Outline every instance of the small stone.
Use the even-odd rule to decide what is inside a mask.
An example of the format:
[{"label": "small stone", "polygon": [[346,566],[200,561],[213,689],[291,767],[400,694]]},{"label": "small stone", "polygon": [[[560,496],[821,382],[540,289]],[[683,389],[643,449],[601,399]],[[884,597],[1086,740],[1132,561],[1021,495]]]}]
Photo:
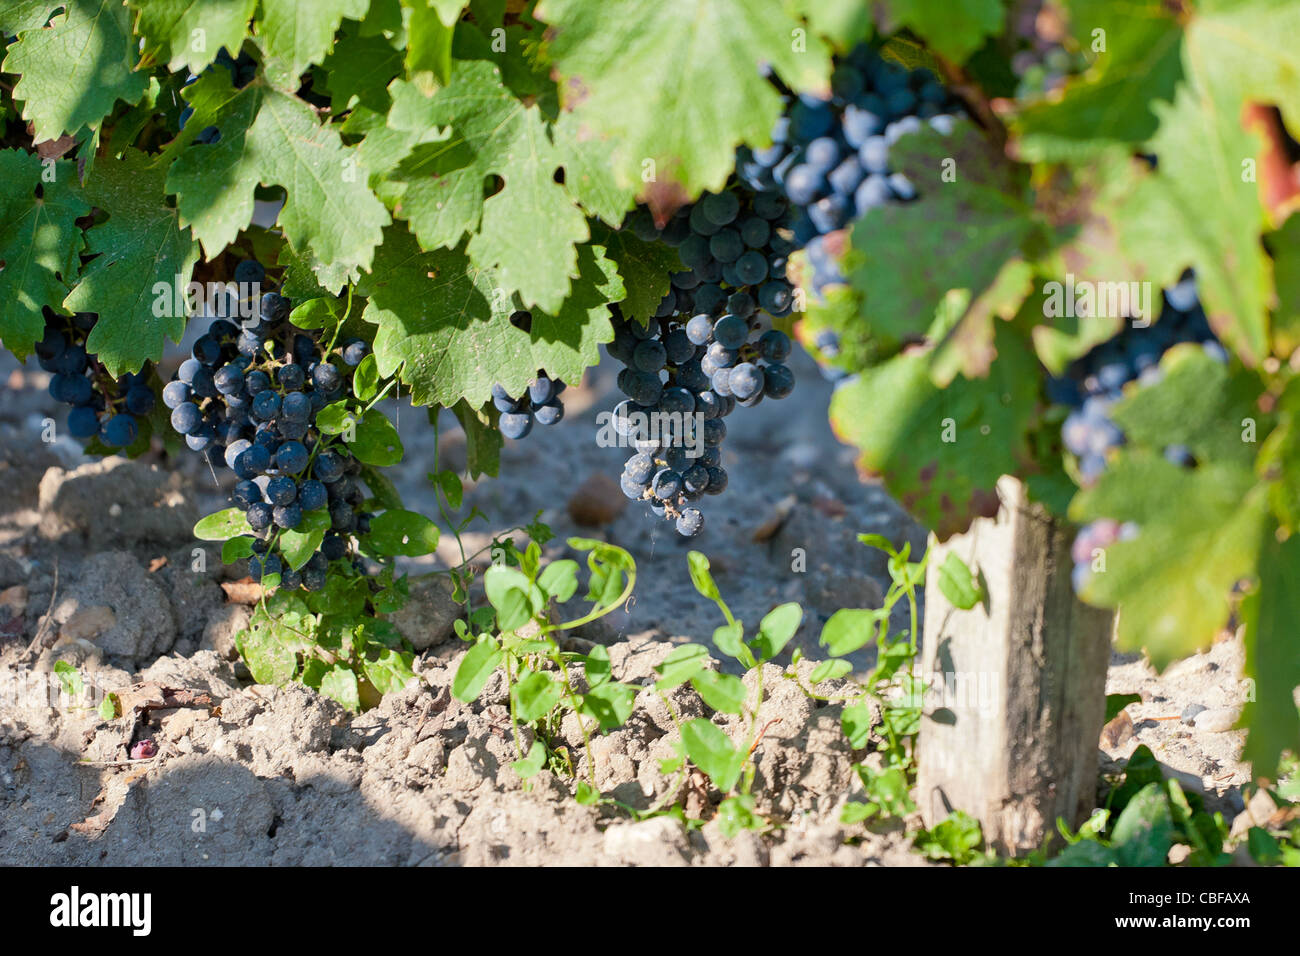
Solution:
[{"label": "small stone", "polygon": [[104,605],[97,605],[77,610],[60,629],[60,637],[67,640],[92,640],[113,628],[116,623],[116,615],[111,607]]},{"label": "small stone", "polygon": [[1122,710],[1119,714],[1104,726],[1101,735],[1100,741],[1103,748],[1109,750],[1117,749],[1134,736],[1134,725],[1126,710]]},{"label": "small stone", "polygon": [[570,517],[578,524],[584,526],[600,526],[612,522],[624,511],[628,500],[615,480],[603,472],[596,472],[583,481],[570,497],[567,506]]},{"label": "small stone", "polygon": [[130,759],[135,760],[149,759],[157,755],[157,746],[153,740],[149,739],[145,739],[133,744],[130,750]]},{"label": "small stone", "polygon": [[0,608],[8,611],[11,616],[19,616],[23,614],[27,606],[28,592],[26,587],[22,585],[16,585],[0,591]]},{"label": "small stone", "polygon": [[238,604],[224,604],[209,619],[205,625],[199,647],[203,649],[211,649],[227,660],[233,660],[237,654],[235,639],[241,630],[246,628],[251,617],[251,611],[248,607]]},{"label": "small stone", "polygon": [[1196,717],[1207,709],[1204,705],[1197,703],[1191,703],[1183,711],[1181,715],[1181,719],[1183,723],[1190,725],[1194,724]]},{"label": "small stone", "polygon": [[464,612],[464,607],[453,599],[454,586],[447,574],[431,574],[409,580],[409,597],[404,606],[389,616],[389,620],[411,644],[417,652],[454,639],[454,623]]},{"label": "small stone", "polygon": [[1238,710],[1234,708],[1205,709],[1194,718],[1193,725],[1197,730],[1213,733],[1230,731],[1234,729],[1240,715]]},{"label": "small stone", "polygon": [[674,819],[667,817],[655,817],[642,822],[613,824],[605,831],[603,845],[605,854],[620,863],[659,866],[679,866],[690,865],[690,842],[684,830]]}]

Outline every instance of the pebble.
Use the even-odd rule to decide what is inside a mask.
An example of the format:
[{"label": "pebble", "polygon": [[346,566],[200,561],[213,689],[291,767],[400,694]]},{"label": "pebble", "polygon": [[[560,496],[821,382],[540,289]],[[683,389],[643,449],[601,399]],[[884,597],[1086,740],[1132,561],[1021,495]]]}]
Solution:
[{"label": "pebble", "polygon": [[60,629],[60,637],[69,640],[91,640],[111,629],[116,623],[116,615],[111,607],[104,605],[98,605],[78,609]]},{"label": "pebble", "polygon": [[578,486],[567,503],[568,512],[573,521],[579,525],[591,527],[608,524],[621,514],[628,502],[616,480],[603,472],[594,472]]},{"label": "pebble", "polygon": [[25,611],[28,599],[28,589],[23,585],[16,585],[0,591],[0,607],[6,610],[13,616],[21,616]]},{"label": "pebble", "polygon": [[1234,708],[1219,708],[1221,709],[1203,710],[1194,718],[1193,725],[1196,729],[1213,733],[1233,730],[1241,714]]},{"label": "pebble", "polygon": [[156,756],[157,752],[157,747],[154,741],[150,739],[145,739],[133,744],[130,750],[130,759],[135,760],[147,759]]},{"label": "pebble", "polygon": [[1194,724],[1196,717],[1201,713],[1207,710],[1205,706],[1198,703],[1193,703],[1188,705],[1183,711],[1181,715],[1182,722],[1190,725]]}]

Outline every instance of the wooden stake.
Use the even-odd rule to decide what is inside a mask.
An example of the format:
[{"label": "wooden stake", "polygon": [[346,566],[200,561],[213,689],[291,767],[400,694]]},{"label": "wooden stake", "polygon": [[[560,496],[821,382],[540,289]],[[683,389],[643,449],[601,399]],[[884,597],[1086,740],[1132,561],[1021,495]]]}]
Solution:
[{"label": "wooden stake", "polygon": [[[918,743],[918,799],[927,826],[932,826],[954,809],[963,809],[981,822],[987,843],[1002,853],[1017,853],[1040,847],[1062,817],[1073,829],[1083,822],[1096,805],[1098,736],[1104,720],[1106,670],[1109,660],[1113,613],[1085,606],[1074,597],[1070,579],[1072,529],[1028,500],[1023,485],[1008,476],[998,483],[1001,508],[995,519],[977,519],[969,531],[940,544],[933,540],[926,593],[922,669],[928,688]],[[950,551],[960,556],[983,581],[987,599],[967,612],[948,604],[937,584],[939,570]]]}]

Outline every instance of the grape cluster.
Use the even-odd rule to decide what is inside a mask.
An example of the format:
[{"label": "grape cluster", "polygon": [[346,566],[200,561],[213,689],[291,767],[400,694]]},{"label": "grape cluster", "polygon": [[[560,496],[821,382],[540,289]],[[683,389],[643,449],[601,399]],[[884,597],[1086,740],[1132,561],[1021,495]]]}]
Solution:
[{"label": "grape cluster", "polygon": [[795,377],[783,362],[791,353],[791,342],[784,333],[774,329],[763,331],[757,312],[744,317],[728,312],[716,318],[706,313],[650,319],[647,325],[618,318],[608,352],[626,365],[618,375],[618,386],[629,397],[614,410],[613,426],[617,434],[635,449],[624,468],[619,485],[630,500],[647,500],[652,513],[674,522],[678,534],[691,538],[703,530],[703,513],[689,504],[707,494],[721,494],[729,480],[721,464],[721,446],[727,431],[724,420],[737,406],[752,407],[766,397],[780,399],[790,395]]},{"label": "grape cluster", "polygon": [[40,367],[52,375],[48,391],[54,399],[72,406],[68,419],[68,432],[77,439],[86,440],[97,437],[108,448],[125,448],[133,444],[140,435],[142,421],[155,407],[155,394],[149,383],[151,368],[147,363],[140,373],[129,373],[113,378],[86,348],[86,339],[99,318],[95,313],[77,313],[69,319],[47,310],[44,336],[35,348]]},{"label": "grape cluster", "polygon": [[[1227,353],[1214,335],[1198,299],[1194,278],[1189,276],[1163,292],[1164,305],[1159,321],[1142,328],[1127,323],[1119,334],[1072,362],[1063,376],[1048,379],[1048,397],[1071,409],[1062,426],[1062,442],[1075,461],[1080,482],[1085,488],[1095,483],[1106,468],[1108,456],[1125,442],[1124,434],[1110,414],[1130,382],[1141,388],[1161,380],[1160,359],[1167,350],[1180,343],[1195,343],[1217,361],[1227,362]],[[1107,519],[1091,523],[1081,530],[1075,540],[1073,577],[1076,589],[1080,591],[1090,572],[1089,564],[1093,550],[1137,534],[1137,528],[1130,523],[1122,524]],[[1192,467],[1197,463],[1187,446],[1173,443],[1162,450],[1166,460],[1183,467]]]},{"label": "grape cluster", "polygon": [[545,425],[555,424],[562,420],[565,409],[558,396],[567,388],[564,382],[547,376],[544,371],[539,370],[536,379],[519,398],[511,397],[501,384],[493,385],[492,392],[493,403],[500,413],[499,429],[506,438],[520,439],[529,434],[535,421]]},{"label": "grape cluster", "polygon": [[787,258],[795,246],[780,230],[786,226],[788,203],[773,189],[754,192],[736,186],[718,193],[705,193],[696,203],[680,208],[660,229],[646,208],[635,211],[627,225],[643,241],[665,243],[676,248],[686,270],[671,275],[671,286],[654,315],[660,319],[701,314],[716,316],[725,312],[747,318],[760,309],[777,318],[791,313],[793,306],[793,287],[786,277]]},{"label": "grape cluster", "polygon": [[892,168],[888,150],[903,135],[920,130],[925,122],[946,135],[960,106],[930,69],[908,69],[883,59],[875,48],[861,44],[833,69],[829,100],[810,94],[783,94],[788,108],[772,131],[773,146],[757,150],[741,147],[736,165],[741,179],[755,190],[779,189],[795,208],[790,224],[795,245],[805,250],[813,270],[812,289],[820,294],[827,285],[844,281],[837,262],[842,240],[832,236],[876,206],[916,199],[916,190],[906,176]]},{"label": "grape cluster", "polygon": [[[254,580],[279,573],[281,587],[316,590],[324,586],[328,564],[348,554],[351,534],[368,532],[371,515],[359,510],[365,496],[357,481],[361,465],[341,446],[333,444],[314,426],[318,411],[348,394],[352,372],[368,352],[368,346],[358,339],[326,352],[317,336],[296,329],[288,321],[290,301],[276,292],[263,294],[258,318],[239,326],[225,317],[214,320],[163,391],[163,403],[172,410],[171,424],[191,449],[204,453],[213,465],[226,464],[238,479],[231,496],[257,537],[249,570]],[[280,532],[299,528],[307,512],[327,509],[331,527],[317,553],[299,570],[291,569],[272,549]],[[244,269],[244,276],[265,274],[257,263]]]}]

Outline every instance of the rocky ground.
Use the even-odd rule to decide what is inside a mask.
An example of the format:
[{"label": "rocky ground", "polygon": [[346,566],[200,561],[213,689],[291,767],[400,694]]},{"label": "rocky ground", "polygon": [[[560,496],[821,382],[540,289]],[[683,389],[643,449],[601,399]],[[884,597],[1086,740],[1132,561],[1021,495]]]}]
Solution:
[{"label": "rocky ground", "polygon": [[[816,706],[770,667],[762,722],[774,721],[756,751],[758,808],[779,824],[770,833],[725,839],[714,822],[690,831],[668,817],[637,823],[616,806],[580,807],[567,782],[544,771],[526,787],[507,765],[516,758],[499,674],[472,706],[455,701],[448,690],[463,646],[453,637],[443,577],[419,577],[398,625],[418,649],[416,685],[357,717],[307,689],[254,686],[233,652],[233,638],[249,615],[223,588],[244,575],[189,534],[196,517],[224,506],[223,485],[195,458],[91,461],[70,440],[42,441],[43,419],[62,415],[45,393],[45,375],[8,361],[0,366],[0,480],[6,490],[0,534],[0,863],[213,864],[920,864],[903,825],[872,831],[838,823],[839,809],[857,784],[850,764],[861,759],[839,732],[837,705]],[[706,500],[707,530],[690,544],[709,554],[719,585],[737,617],[753,623],[778,602],[799,600],[807,613],[796,642],[815,660],[821,623],[839,607],[877,607],[888,582],[883,556],[855,541],[863,530],[923,549],[926,536],[881,489],[857,480],[850,450],[836,443],[824,420],[829,387],[803,359],[796,396],[733,415],[723,458],[732,480],[726,495]],[[597,536],[629,549],[639,564],[637,590],[630,608],[567,635],[577,646],[608,645],[616,679],[645,684],[675,643],[707,640],[721,617],[689,584],[684,545],[670,527],[622,500],[615,481],[623,455],[593,442],[596,413],[612,406],[612,371],[603,367],[566,393],[567,420],[507,447],[500,478],[469,486],[465,502],[490,516],[461,537],[468,554],[482,551],[494,535],[540,515],[556,533],[546,555],[566,556],[569,535]],[[1250,819],[1240,793],[1249,771],[1239,760],[1240,734],[1226,729],[1245,695],[1240,642],[1231,636],[1157,678],[1141,660],[1115,657],[1107,690],[1143,697],[1101,740],[1104,770],[1114,770],[1141,743],[1239,825]],[[603,793],[634,807],[647,807],[665,792],[658,761],[671,753],[672,725],[647,691],[628,726],[593,743],[594,772]],[[448,421],[437,444],[420,411],[393,407],[408,453],[393,476],[409,507],[436,514],[427,471],[464,461],[463,437]],[[92,691],[115,691],[141,716],[110,721],[51,692],[57,661],[73,664]],[[459,560],[459,545],[447,534],[435,556],[405,568],[417,576]],[[677,689],[673,705],[687,717],[711,714],[691,689]],[[687,808],[706,809],[708,792],[688,786]],[[562,731],[575,755],[583,749],[571,722]]]}]

